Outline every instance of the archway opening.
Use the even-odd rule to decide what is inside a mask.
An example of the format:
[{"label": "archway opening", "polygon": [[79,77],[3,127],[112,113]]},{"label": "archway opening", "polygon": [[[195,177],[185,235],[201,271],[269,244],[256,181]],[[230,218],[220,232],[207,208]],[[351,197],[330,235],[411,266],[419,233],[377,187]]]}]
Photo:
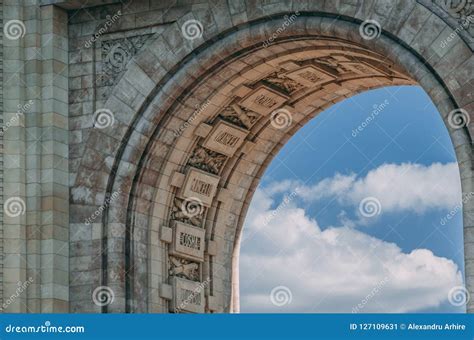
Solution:
[{"label": "archway opening", "polygon": [[[110,170],[106,193],[122,192],[121,199],[112,202],[103,215],[102,260],[102,284],[111,286],[125,302],[108,306],[103,311],[132,311],[180,312],[182,307],[177,298],[179,291],[198,291],[200,296],[195,307],[185,303],[186,312],[227,312],[236,310],[236,268],[232,259],[238,246],[241,228],[253,194],[266,168],[282,146],[306,123],[325,109],[360,92],[388,86],[422,84],[445,118],[456,105],[441,78],[421,56],[391,36],[380,35],[369,42],[358,34],[358,26],[351,20],[300,13],[300,17],[282,30],[278,30],[289,17],[281,14],[264,21],[257,21],[222,34],[218,42],[210,41],[196,49],[186,44],[187,52],[167,69],[166,76],[149,68],[149,57],[157,51],[163,51],[163,39],[157,39],[132,64],[121,80],[122,84],[136,84],[136,72],[149,80],[146,99],[139,106],[134,102],[130,110],[134,118],[117,116],[118,126],[126,132],[114,158],[109,156],[107,166]],[[461,147],[469,141],[464,129],[450,130],[457,153],[463,158]],[[182,230],[200,242],[185,244],[193,246],[199,244],[199,249],[179,249]],[[88,183],[102,183],[96,174],[89,175],[86,164],[78,175],[78,182],[85,176]],[[114,94],[108,102],[107,107],[121,111],[124,103]],[[138,72],[140,67],[159,79],[156,85],[143,73]],[[92,131],[92,141],[111,131]],[[278,31],[278,35],[267,44],[268,33]],[[180,31],[173,27],[168,34],[174,37]]]},{"label": "archway opening", "polygon": [[275,157],[264,174],[252,200],[244,225],[240,253],[240,312],[341,312],[345,313],[430,312],[465,312],[465,304],[455,296],[464,284],[464,268],[462,203],[461,184],[455,152],[447,130],[438,111],[422,88],[415,86],[397,86],[368,91],[332,106],[310,121],[288,141]]}]

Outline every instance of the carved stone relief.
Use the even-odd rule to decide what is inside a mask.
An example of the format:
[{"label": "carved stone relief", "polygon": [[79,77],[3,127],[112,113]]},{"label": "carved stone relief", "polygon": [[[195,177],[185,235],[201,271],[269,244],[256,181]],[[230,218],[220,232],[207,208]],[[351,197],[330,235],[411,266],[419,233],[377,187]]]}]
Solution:
[{"label": "carved stone relief", "polygon": [[221,113],[220,116],[222,119],[238,126],[246,129],[250,129],[257,121],[261,116],[257,113],[242,107],[236,104],[232,104],[224,109]]},{"label": "carved stone relief", "polygon": [[291,94],[295,92],[304,88],[305,86],[302,84],[284,75],[284,72],[278,71],[280,72],[275,72],[263,79],[264,81],[269,83],[279,88],[288,94]]},{"label": "carved stone relief", "polygon": [[[171,220],[174,220],[190,224],[194,226],[200,226],[202,225],[205,208],[201,206],[202,207],[192,206],[192,205],[197,203],[190,201],[186,201],[183,199],[175,197],[173,203],[171,215]],[[189,211],[193,211],[193,213],[189,213]]]},{"label": "carved stone relief", "polygon": [[100,75],[101,85],[104,86],[111,86],[116,84],[126,69],[126,65],[130,60],[142,47],[152,34],[142,35],[110,40],[105,40],[101,42],[102,49],[101,53],[103,62],[102,67],[102,74]]},{"label": "carved stone relief", "polygon": [[198,145],[193,151],[191,156],[188,161],[188,165],[189,165],[216,175],[220,172],[227,158],[226,156],[218,153],[214,151],[212,151]]},{"label": "carved stone relief", "polygon": [[169,275],[179,277],[185,278],[189,280],[196,281],[200,281],[199,268],[199,263],[193,261],[188,259],[180,258],[175,256],[169,255]]}]

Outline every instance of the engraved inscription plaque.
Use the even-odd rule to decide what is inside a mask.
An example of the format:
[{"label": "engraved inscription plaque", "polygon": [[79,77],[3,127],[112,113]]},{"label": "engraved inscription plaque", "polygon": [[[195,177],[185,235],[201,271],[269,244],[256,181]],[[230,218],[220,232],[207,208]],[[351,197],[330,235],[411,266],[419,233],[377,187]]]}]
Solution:
[{"label": "engraved inscription plaque", "polygon": [[218,176],[212,175],[204,171],[191,167],[188,172],[183,186],[180,193],[183,198],[196,198],[200,200],[205,206],[210,206],[214,197],[216,193],[217,187],[220,177]]},{"label": "engraved inscription plaque", "polygon": [[344,67],[351,70],[352,71],[357,74],[364,75],[378,75],[383,76],[387,75],[377,68],[361,61],[357,62],[353,62],[343,63]]},{"label": "engraved inscription plaque", "polygon": [[173,295],[172,300],[170,306],[172,312],[179,313],[185,312],[190,313],[204,313],[205,299],[204,292],[205,284],[184,279],[183,278],[173,277],[172,280],[173,291]]},{"label": "engraved inscription plaque", "polygon": [[288,98],[287,96],[272,89],[266,86],[262,85],[256,89],[252,92],[238,104],[250,110],[257,112],[261,114],[266,115],[282,105]]},{"label": "engraved inscription plaque", "polygon": [[224,121],[220,120],[215,126],[204,142],[203,146],[208,149],[218,152],[227,156],[232,156],[243,143],[248,133],[248,131],[235,126]]},{"label": "engraved inscription plaque", "polygon": [[170,254],[180,256],[185,258],[202,262],[204,259],[205,233],[205,229],[196,227],[177,221],[173,221],[173,240],[170,249]]},{"label": "engraved inscription plaque", "polygon": [[309,65],[290,72],[286,74],[287,77],[296,81],[306,86],[310,87],[335,79],[335,77],[324,71],[312,65]]}]

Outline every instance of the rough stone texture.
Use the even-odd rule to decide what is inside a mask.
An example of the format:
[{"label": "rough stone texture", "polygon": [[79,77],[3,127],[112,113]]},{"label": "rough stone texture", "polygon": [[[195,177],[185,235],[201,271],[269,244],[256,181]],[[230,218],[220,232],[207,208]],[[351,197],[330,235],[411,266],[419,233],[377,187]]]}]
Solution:
[{"label": "rough stone texture", "polygon": [[[3,301],[3,286],[4,278],[3,274],[4,260],[4,226],[3,228],[4,221],[3,217],[4,189],[3,181],[4,165],[4,161],[3,132],[0,135],[0,191],[0,203],[2,207],[0,214],[0,278],[0,301]],[[4,56],[3,51],[3,29],[0,33],[0,124],[4,127],[3,95],[3,60]],[[0,23],[3,28],[3,0],[0,0]]]},{"label": "rough stone texture", "polygon": [[[3,5],[4,18],[21,19],[26,25],[26,35],[18,40],[4,41],[3,61],[5,85],[3,106],[4,120],[15,113],[18,105],[30,99],[34,102],[31,113],[4,132],[4,195],[22,198],[26,203],[26,214],[3,220],[4,295],[12,296],[18,282],[34,277],[29,289],[9,306],[9,312],[165,312],[193,311],[220,312],[238,311],[238,251],[242,224],[253,193],[265,169],[282,146],[306,122],[331,105],[363,91],[389,85],[420,84],[430,96],[445,121],[456,151],[464,194],[473,191],[471,134],[474,124],[454,129],[448,122],[450,112],[460,107],[473,114],[472,27],[458,28],[465,11],[453,18],[439,3],[419,1],[188,1],[184,2],[135,0],[123,3],[89,3],[90,7],[76,7],[72,1],[54,1],[55,5],[39,7],[35,1]],[[204,255],[180,257],[160,235],[162,228],[173,228],[175,220],[205,232]],[[474,280],[473,202],[464,203],[465,250],[467,287],[473,292]],[[216,195],[204,180],[193,187],[210,198],[201,202],[180,187],[185,183],[174,174],[187,174],[192,168],[210,175],[218,184]],[[198,289],[200,299],[194,307],[175,305],[176,281]],[[379,37],[369,40],[359,34],[360,23],[369,19],[378,20],[382,30]],[[105,286],[114,293],[113,303],[99,307],[92,297]],[[203,29],[202,36],[187,40],[185,26],[191,20],[197,20]],[[196,239],[187,235],[183,244],[197,248]]]}]

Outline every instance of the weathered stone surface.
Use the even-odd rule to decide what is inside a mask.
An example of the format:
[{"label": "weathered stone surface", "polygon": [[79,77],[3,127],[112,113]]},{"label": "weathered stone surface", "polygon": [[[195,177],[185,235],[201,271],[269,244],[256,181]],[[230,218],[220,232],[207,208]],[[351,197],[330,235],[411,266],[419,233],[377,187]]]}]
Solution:
[{"label": "weathered stone surface", "polygon": [[[171,5],[161,1],[134,0],[129,6],[102,4],[82,10],[70,2],[65,6],[74,16],[58,6],[40,6],[40,0],[33,0],[24,5],[10,2],[0,14],[1,20],[24,19],[28,28],[25,36],[17,40],[2,38],[2,120],[12,124],[3,133],[1,185],[4,200],[14,194],[25,200],[27,216],[2,217],[0,236],[4,260],[0,265],[0,274],[4,279],[0,294],[3,300],[28,273],[36,279],[28,296],[20,296],[8,311],[16,312],[221,312],[238,311],[238,300],[231,301],[232,289],[238,289],[238,272],[232,266],[232,256],[248,206],[262,173],[285,142],[312,117],[337,102],[362,91],[383,86],[418,84],[430,95],[446,123],[460,164],[463,192],[474,192],[471,135],[474,125],[451,128],[447,118],[454,109],[464,109],[473,122],[473,25],[467,8],[452,14],[438,1],[234,1],[205,3],[194,1]],[[467,286],[473,293],[474,279],[473,202],[464,203],[465,245]],[[114,303],[100,308],[91,300],[95,287],[107,286],[116,294]],[[358,21],[376,20],[380,26],[376,37],[363,37]],[[49,278],[37,274],[34,259],[40,258]],[[31,100],[31,104],[16,121],[16,111]],[[182,305],[196,288],[198,294]],[[39,140],[44,149],[30,146]],[[24,256],[32,261],[12,260]],[[126,282],[135,289],[126,291]],[[186,200],[197,197],[197,204]],[[212,294],[206,288],[212,282]]]}]

